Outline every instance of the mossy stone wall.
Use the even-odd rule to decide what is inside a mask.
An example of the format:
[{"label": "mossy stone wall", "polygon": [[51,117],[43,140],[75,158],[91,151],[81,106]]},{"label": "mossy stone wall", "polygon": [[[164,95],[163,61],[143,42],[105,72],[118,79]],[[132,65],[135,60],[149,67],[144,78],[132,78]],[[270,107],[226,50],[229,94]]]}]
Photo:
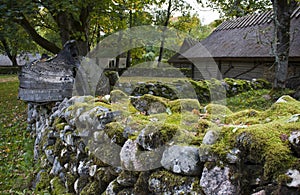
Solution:
[{"label": "mossy stone wall", "polygon": [[[33,183],[36,193],[67,194],[210,194],[250,194],[262,191],[267,194],[299,194],[300,180],[299,165],[300,103],[289,96],[282,96],[270,109],[263,111],[248,110],[233,114],[225,105],[210,104],[204,105],[196,99],[170,99],[149,94],[131,97],[123,91],[111,91],[110,98],[104,97],[79,96],[59,102],[46,105],[29,105],[29,127],[35,135],[36,178]],[[236,90],[247,89],[242,82]]]}]

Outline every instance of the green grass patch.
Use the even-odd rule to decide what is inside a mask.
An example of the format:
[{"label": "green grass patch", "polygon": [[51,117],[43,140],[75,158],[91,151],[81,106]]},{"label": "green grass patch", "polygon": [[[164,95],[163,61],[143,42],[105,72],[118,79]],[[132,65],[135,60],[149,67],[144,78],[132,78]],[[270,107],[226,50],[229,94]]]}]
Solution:
[{"label": "green grass patch", "polygon": [[241,111],[247,109],[254,109],[259,111],[263,111],[271,107],[274,102],[283,95],[290,95],[294,93],[294,91],[289,89],[277,91],[273,91],[270,89],[261,89],[257,90],[250,90],[246,92],[241,93],[229,98],[227,98],[227,106],[230,110],[234,112]]},{"label": "green grass patch", "polygon": [[24,193],[29,187],[33,170],[33,140],[30,136],[30,133],[26,131],[27,105],[23,102],[17,99],[18,88],[19,84],[16,75],[4,76],[0,75],[0,80],[0,149],[0,194],[16,194],[20,192]]}]

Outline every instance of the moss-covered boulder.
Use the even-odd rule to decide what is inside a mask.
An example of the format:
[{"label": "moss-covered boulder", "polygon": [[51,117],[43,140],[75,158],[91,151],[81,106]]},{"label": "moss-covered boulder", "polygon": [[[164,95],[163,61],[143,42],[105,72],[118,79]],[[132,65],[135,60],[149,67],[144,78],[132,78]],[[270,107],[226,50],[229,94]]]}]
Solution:
[{"label": "moss-covered boulder", "polygon": [[216,121],[220,123],[223,123],[227,116],[233,113],[232,112],[230,109],[223,105],[219,104],[215,104],[211,103],[212,104],[209,104],[204,108],[206,113],[209,114],[209,118]]},{"label": "moss-covered boulder", "polygon": [[140,97],[132,97],[131,100],[131,104],[139,111],[148,115],[153,114],[161,113],[166,112],[167,106],[167,102],[168,100],[164,98],[147,94]]},{"label": "moss-covered boulder", "polygon": [[190,112],[194,110],[198,110],[197,111],[201,110],[201,107],[199,101],[196,99],[178,99],[176,100],[170,101],[168,105],[169,106],[171,111],[174,112],[181,113],[186,112]]},{"label": "moss-covered boulder", "polygon": [[172,89],[172,87],[167,83],[163,83],[158,81],[154,82],[150,81],[151,82],[140,83],[135,87],[130,95],[133,96],[142,96],[146,94],[148,94],[165,98],[173,100],[178,98],[176,90]]},{"label": "moss-covered boulder", "polygon": [[167,171],[157,171],[152,174],[149,178],[148,183],[150,192],[154,193],[155,194],[204,194],[199,184],[199,178],[197,177],[192,177],[184,176],[173,174]]},{"label": "moss-covered boulder", "polygon": [[146,150],[153,150],[162,146],[166,145],[175,135],[179,130],[177,126],[175,125],[170,124],[166,123],[155,123],[147,126],[143,129],[142,130],[137,137],[136,142],[141,147]]},{"label": "moss-covered boulder", "polygon": [[116,89],[116,90],[111,91],[110,94],[110,99],[112,103],[122,102],[126,102],[128,100],[129,96],[125,93],[123,91],[119,90]]}]

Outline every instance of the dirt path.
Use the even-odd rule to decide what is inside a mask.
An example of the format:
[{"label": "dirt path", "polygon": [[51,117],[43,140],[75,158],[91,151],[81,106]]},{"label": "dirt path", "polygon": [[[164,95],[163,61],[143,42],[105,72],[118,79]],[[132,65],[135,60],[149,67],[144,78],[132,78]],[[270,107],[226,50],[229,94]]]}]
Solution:
[{"label": "dirt path", "polygon": [[4,75],[6,76],[0,76],[0,83],[13,81],[17,81],[18,79],[18,77],[14,75],[10,76],[8,76]]}]

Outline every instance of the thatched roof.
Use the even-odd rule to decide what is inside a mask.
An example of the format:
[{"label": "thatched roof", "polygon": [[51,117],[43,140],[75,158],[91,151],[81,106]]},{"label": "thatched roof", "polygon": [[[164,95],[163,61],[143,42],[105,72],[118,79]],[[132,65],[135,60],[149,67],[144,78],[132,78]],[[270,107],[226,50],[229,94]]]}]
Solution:
[{"label": "thatched roof", "polygon": [[178,52],[174,55],[168,60],[169,63],[173,63],[180,62],[185,60],[183,56],[181,54],[183,53],[192,47],[199,43],[200,42],[196,40],[191,38],[185,38],[183,42],[181,47],[180,48],[179,52]]},{"label": "thatched roof", "polygon": [[[257,14],[247,16],[231,20],[225,21],[220,25],[205,39],[200,42],[209,52],[212,56],[208,56],[206,52],[199,50],[200,46],[194,46],[181,55],[188,59],[197,58],[203,58],[212,57],[216,59],[233,58],[243,58],[247,59],[251,58],[269,60],[273,60],[272,45],[274,34],[274,25],[272,21],[272,11],[268,11],[268,12]],[[296,58],[300,59],[300,7],[294,11],[292,15],[291,26],[291,38],[290,57],[291,59]]]}]

